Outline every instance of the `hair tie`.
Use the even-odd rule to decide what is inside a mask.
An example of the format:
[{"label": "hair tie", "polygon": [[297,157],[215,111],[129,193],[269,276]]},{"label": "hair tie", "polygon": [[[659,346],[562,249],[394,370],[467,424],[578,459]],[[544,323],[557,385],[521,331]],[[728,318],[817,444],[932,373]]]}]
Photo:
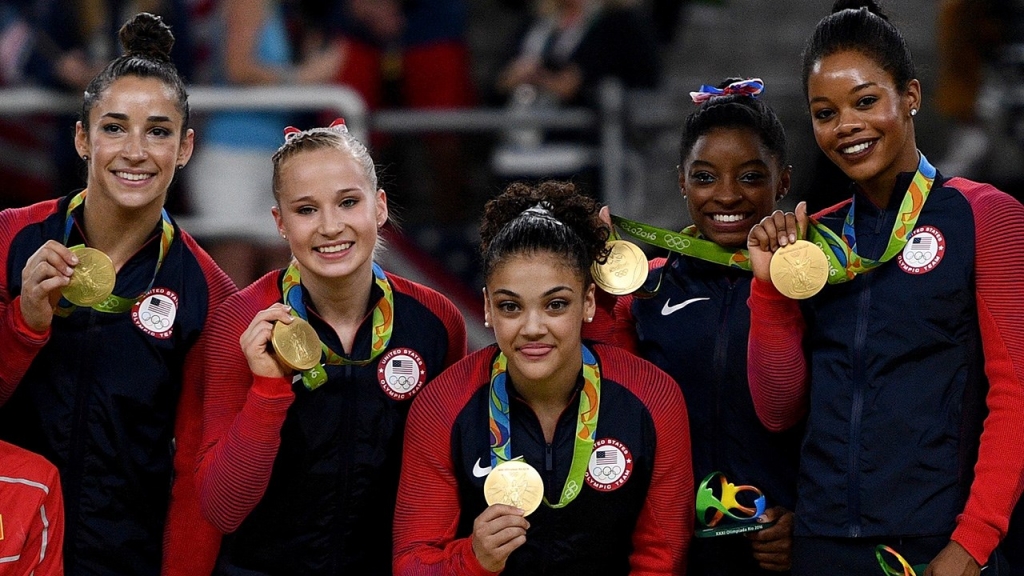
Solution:
[{"label": "hair tie", "polygon": [[701,104],[714,97],[733,95],[740,95],[755,98],[763,92],[764,88],[764,84],[760,77],[734,82],[721,89],[710,85],[702,85],[698,91],[690,93],[691,98],[695,104]]},{"label": "hair tie", "polygon": [[[342,133],[349,133],[344,118],[336,118],[327,128],[312,128],[306,132],[313,132],[327,130],[331,130]],[[284,130],[285,143],[304,132],[292,126],[287,126]]]},{"label": "hair tie", "polygon": [[284,130],[284,137],[286,142],[297,136],[301,132],[298,128],[291,126],[287,126]]},{"label": "hair tie", "polygon": [[348,132],[345,120],[342,118],[336,118],[329,126],[329,128],[334,129],[343,133],[347,133]]}]

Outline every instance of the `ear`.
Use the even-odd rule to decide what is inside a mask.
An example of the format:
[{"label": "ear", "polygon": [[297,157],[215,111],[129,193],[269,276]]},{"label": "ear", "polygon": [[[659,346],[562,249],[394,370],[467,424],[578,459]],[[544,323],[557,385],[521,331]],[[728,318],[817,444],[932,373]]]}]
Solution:
[{"label": "ear", "polygon": [[678,183],[681,195],[682,194],[685,198],[686,194],[686,185],[685,187],[686,180],[685,175],[681,169],[678,173]]},{"label": "ear", "polygon": [[490,308],[491,310],[491,304],[488,291],[486,287],[483,288],[484,304],[484,318],[485,322],[490,323],[491,317]]},{"label": "ear", "polygon": [[376,192],[377,226],[379,230],[387,221],[389,216],[388,210],[387,199],[385,191],[379,188]]},{"label": "ear", "polygon": [[279,207],[275,205],[276,206],[271,207],[271,211],[275,221],[276,226],[278,230],[279,234],[282,238],[287,239],[287,234],[284,225],[282,216],[281,211]]},{"label": "ear", "polygon": [[906,107],[906,112],[909,116],[911,110],[920,110],[922,103],[922,95],[920,82],[916,79],[912,79],[908,83],[906,92],[904,96]]},{"label": "ear", "polygon": [[594,318],[596,311],[596,287],[595,283],[591,282],[585,291],[584,306],[584,318]]},{"label": "ear", "polygon": [[194,129],[188,129],[180,145],[177,159],[176,166],[185,166],[189,161],[194,150]]},{"label": "ear", "polygon": [[779,187],[777,191],[775,201],[778,202],[782,200],[790,190],[791,186],[791,179],[792,165],[785,166],[780,175],[779,183]]},{"label": "ear", "polygon": [[88,134],[81,121],[77,121],[75,128],[75,145],[76,151],[79,157],[85,156],[89,154],[89,141]]}]

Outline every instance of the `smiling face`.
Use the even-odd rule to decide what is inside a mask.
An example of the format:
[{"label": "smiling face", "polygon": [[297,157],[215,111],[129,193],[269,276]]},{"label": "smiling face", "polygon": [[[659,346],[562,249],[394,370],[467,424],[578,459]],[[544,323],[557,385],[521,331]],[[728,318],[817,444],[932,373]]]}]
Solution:
[{"label": "smiling face", "polygon": [[284,161],[279,170],[278,205],[272,209],[279,231],[287,240],[304,278],[313,275],[322,280],[369,276],[379,229],[387,219],[387,203],[384,191],[373,189],[360,165],[347,153],[335,148],[323,148],[298,153]]},{"label": "smiling face", "polygon": [[714,128],[697,139],[680,170],[680,187],[687,200],[687,206],[692,220],[704,237],[724,247],[739,248],[744,247],[750,229],[774,210],[776,201],[787,192],[790,182],[790,169],[783,166],[763,145],[756,132],[747,128]]},{"label": "smiling face", "polygon": [[816,141],[823,152],[848,176],[869,193],[889,194],[899,172],[916,170],[918,159],[911,110],[919,109],[921,100],[920,85],[917,80],[911,80],[903,94],[897,89],[891,75],[869,57],[855,51],[842,51],[823,57],[812,65],[807,83],[809,107]]},{"label": "smiling face", "polygon": [[584,319],[593,317],[595,310],[594,284],[584,287],[582,276],[557,255],[547,252],[514,255],[497,264],[488,278],[485,293],[485,318],[493,327],[498,346],[508,359],[508,371],[514,382],[544,385],[567,382],[576,378],[581,366],[581,330]]},{"label": "smiling face", "polygon": [[174,90],[158,79],[124,76],[113,82],[100,96],[89,112],[89,127],[87,131],[80,121],[76,126],[75,144],[79,155],[88,157],[88,176],[89,202],[110,202],[124,210],[142,210],[162,207],[177,166],[184,166],[191,156],[193,145],[192,129],[182,135],[183,120]]}]

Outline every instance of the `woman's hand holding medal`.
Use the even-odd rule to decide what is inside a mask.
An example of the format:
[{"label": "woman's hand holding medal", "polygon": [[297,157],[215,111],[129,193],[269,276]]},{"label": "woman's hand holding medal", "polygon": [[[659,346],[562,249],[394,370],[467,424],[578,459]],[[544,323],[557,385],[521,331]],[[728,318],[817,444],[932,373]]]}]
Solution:
[{"label": "woman's hand holding medal", "polygon": [[299,320],[290,314],[290,308],[282,303],[276,303],[255,315],[249,326],[241,336],[239,341],[251,371],[254,375],[271,378],[283,378],[292,375],[292,369],[283,364],[272,351],[271,343],[274,326],[278,322],[288,325],[295,321]]},{"label": "woman's hand holding medal", "polygon": [[753,227],[748,235],[747,246],[754,275],[760,280],[767,282],[771,282],[770,265],[773,254],[781,248],[804,239],[809,223],[806,202],[800,202],[797,206],[795,212],[785,213],[781,210],[777,210]]},{"label": "woman's hand holding medal", "polygon": [[748,533],[744,535],[751,541],[751,546],[754,558],[762,569],[773,571],[788,571],[791,567],[792,542],[794,523],[794,513],[782,507],[777,506],[768,509],[764,515],[773,525],[761,531]]},{"label": "woman's hand holding medal", "polygon": [[510,554],[526,542],[526,532],[529,528],[529,522],[525,519],[523,510],[504,504],[493,504],[484,510],[474,521],[472,543],[473,552],[482,567],[491,572],[501,572]]},{"label": "woman's hand holding medal", "polygon": [[22,286],[20,304],[22,316],[28,326],[38,332],[43,332],[50,326],[56,306],[61,297],[61,289],[68,285],[79,261],[69,248],[54,240],[49,240],[38,249],[28,260],[22,272]]}]

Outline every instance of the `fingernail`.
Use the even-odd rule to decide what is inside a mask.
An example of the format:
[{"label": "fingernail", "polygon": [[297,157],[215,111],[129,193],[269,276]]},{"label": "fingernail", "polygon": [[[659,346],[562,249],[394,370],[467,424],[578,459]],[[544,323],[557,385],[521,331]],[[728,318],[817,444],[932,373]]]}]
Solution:
[{"label": "fingernail", "polygon": [[74,270],[70,267],[66,267],[65,274],[69,276],[73,274]]},{"label": "fingernail", "polygon": [[790,242],[795,243],[796,239],[796,235],[795,233],[791,233],[789,236],[789,238]]},{"label": "fingernail", "polygon": [[788,243],[788,239],[787,237],[783,237],[779,239],[779,242],[780,246],[786,246]]},{"label": "fingernail", "polygon": [[72,255],[72,263],[76,265],[79,263],[79,258],[73,254]]}]

